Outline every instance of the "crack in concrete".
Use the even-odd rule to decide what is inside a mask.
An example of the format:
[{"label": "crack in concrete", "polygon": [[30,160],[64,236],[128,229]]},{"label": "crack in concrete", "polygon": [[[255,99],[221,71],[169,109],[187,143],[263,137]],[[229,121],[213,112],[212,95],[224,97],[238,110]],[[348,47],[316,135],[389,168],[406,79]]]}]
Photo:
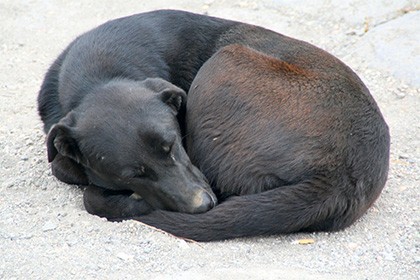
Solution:
[{"label": "crack in concrete", "polygon": [[405,8],[395,11],[395,15],[378,22],[370,26],[369,21],[373,19],[369,17],[365,18],[364,27],[364,33],[358,36],[362,37],[366,34],[371,31],[375,28],[382,25],[386,24],[404,16],[412,12],[415,12],[420,10],[420,4],[415,7]]}]

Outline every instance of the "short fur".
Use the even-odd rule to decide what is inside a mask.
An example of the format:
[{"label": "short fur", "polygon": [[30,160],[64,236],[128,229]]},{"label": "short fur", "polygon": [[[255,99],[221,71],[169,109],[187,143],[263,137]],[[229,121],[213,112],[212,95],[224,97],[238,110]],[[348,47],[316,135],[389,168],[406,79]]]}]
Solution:
[{"label": "short fur", "polygon": [[[178,235],[204,241],[247,236],[309,230],[338,230],[350,224],[367,209],[379,194],[385,182],[388,165],[389,139],[388,130],[376,105],[363,83],[347,66],[329,54],[311,45],[256,26],[186,12],[163,10],[140,14],[108,22],[82,35],[70,44],[48,70],[38,98],[39,111],[48,135],[47,148],[54,175],[64,182],[83,185],[90,184],[84,195],[85,206],[90,213],[114,219],[133,217]],[[191,135],[187,138],[189,155],[208,179],[222,203],[207,213],[196,215],[154,210],[159,209],[193,213],[205,212],[216,204],[216,198],[203,175],[190,161],[182,146],[185,95],[202,64],[219,50],[232,44],[213,57],[200,72],[191,91],[194,96],[204,96],[195,104],[189,101],[188,125]],[[143,199],[132,199],[132,192],[142,195]]]}]

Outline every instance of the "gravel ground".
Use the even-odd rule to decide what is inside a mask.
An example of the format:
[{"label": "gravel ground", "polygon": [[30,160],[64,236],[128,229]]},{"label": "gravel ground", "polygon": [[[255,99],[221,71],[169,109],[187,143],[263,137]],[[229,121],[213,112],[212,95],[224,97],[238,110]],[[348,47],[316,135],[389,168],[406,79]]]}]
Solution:
[{"label": "gravel ground", "polygon": [[[415,1],[356,0],[336,1],[307,0],[247,1],[170,1],[123,1],[1,0],[0,5],[0,216],[0,279],[419,279],[419,202],[420,122],[420,49],[420,4]],[[378,103],[391,129],[392,141],[390,175],[382,196],[361,220],[344,231],[335,233],[298,234],[207,243],[189,243],[154,230],[134,221],[115,223],[87,214],[82,205],[82,193],[78,188],[61,183],[52,176],[47,161],[42,126],[36,111],[36,98],[43,76],[49,65],[66,45],[77,35],[113,18],[160,8],[176,8],[258,24],[290,36],[308,41],[334,54],[353,68],[367,84]],[[315,243],[302,246],[295,241],[311,237]]]}]

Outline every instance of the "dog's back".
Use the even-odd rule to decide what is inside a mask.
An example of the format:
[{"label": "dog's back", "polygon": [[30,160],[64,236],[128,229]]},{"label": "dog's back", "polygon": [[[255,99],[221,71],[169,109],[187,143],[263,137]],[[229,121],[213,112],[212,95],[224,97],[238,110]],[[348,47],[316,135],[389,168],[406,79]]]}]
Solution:
[{"label": "dog's back", "polygon": [[[134,15],[110,21],[76,38],[53,63],[46,75],[39,94],[38,101],[39,112],[44,123],[44,129],[47,133],[51,126],[82,102],[83,98],[95,88],[113,79],[128,79],[138,81],[151,77],[159,77],[187,91],[197,72],[205,61],[211,57],[221,47],[232,44],[242,44],[292,64],[300,65],[302,67],[323,66],[316,71],[328,70],[331,66],[341,62],[325,52],[307,43],[259,27],[241,23],[182,11],[161,10]],[[358,77],[344,65],[338,69],[337,75]],[[317,60],[322,60],[323,64],[316,64]]]},{"label": "dog's back", "polygon": [[[85,95],[90,93],[94,88],[114,79],[127,79],[140,81],[150,77],[158,77],[168,81],[188,92],[191,83],[202,64],[214,54],[221,47],[232,44],[242,44],[290,63],[299,64],[315,65],[316,60],[322,60],[325,68],[337,63],[338,60],[310,44],[255,26],[227,20],[181,11],[161,10],[126,17],[110,21],[76,38],[53,63],[46,75],[38,97],[39,112],[44,123],[44,129],[47,133],[51,126],[73,109],[79,105]],[[348,75],[352,71],[344,67],[339,70],[344,71],[343,75]]]}]

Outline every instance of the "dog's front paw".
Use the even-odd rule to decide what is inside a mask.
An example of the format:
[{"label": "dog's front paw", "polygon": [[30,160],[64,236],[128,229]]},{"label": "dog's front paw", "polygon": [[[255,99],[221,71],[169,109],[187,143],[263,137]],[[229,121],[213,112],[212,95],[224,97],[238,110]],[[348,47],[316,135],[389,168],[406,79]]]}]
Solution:
[{"label": "dog's front paw", "polygon": [[101,188],[93,185],[89,185],[84,192],[84,204],[87,211],[91,214],[106,218],[110,220],[121,220],[128,219],[131,217],[139,216],[147,214],[153,211],[153,208],[143,199],[137,194],[133,193],[130,191],[117,191]]}]

